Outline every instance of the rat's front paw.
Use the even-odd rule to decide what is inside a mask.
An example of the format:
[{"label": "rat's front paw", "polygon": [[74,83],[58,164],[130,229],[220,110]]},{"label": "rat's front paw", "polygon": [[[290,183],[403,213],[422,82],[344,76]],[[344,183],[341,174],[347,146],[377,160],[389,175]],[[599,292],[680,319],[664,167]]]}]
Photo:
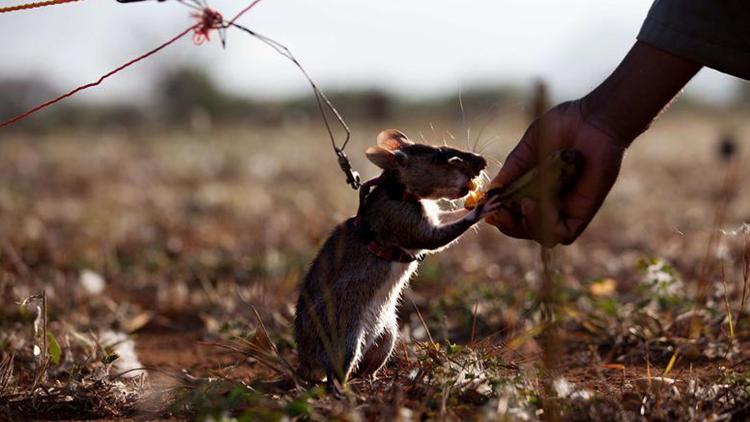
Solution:
[{"label": "rat's front paw", "polygon": [[503,206],[503,202],[501,200],[498,196],[492,196],[481,201],[477,203],[475,207],[470,213],[476,215],[477,221],[500,210]]},{"label": "rat's front paw", "polygon": [[485,199],[482,203],[482,209],[483,217],[494,213],[498,211],[504,207],[504,203],[499,196],[496,195]]}]

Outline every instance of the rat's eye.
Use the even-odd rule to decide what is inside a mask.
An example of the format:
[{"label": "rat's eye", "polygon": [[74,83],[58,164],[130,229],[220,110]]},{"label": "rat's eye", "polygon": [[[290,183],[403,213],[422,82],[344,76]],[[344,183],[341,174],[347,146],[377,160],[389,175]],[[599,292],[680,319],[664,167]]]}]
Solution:
[{"label": "rat's eye", "polygon": [[454,157],[450,157],[447,161],[447,163],[452,164],[458,164],[463,163],[463,159],[457,156],[452,156]]}]

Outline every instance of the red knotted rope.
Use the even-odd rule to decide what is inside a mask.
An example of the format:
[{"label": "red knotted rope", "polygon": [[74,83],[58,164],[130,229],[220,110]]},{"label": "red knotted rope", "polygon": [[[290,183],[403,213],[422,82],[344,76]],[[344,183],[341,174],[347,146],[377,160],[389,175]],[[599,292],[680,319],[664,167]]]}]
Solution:
[{"label": "red knotted rope", "polygon": [[253,2],[243,9],[228,22],[226,26],[230,26],[238,19],[244,14],[255,6],[263,0],[254,0]]},{"label": "red knotted rope", "polygon": [[[135,58],[103,75],[96,81],[78,87],[65,94],[41,104],[12,118],[0,123],[0,128],[6,127],[19,121],[41,110],[76,94],[79,92],[98,85],[111,76],[157,53],[186,35],[192,31],[194,32],[193,39],[194,43],[199,45],[210,40],[210,31],[224,28],[232,23],[245,13],[251,9],[262,0],[254,0],[251,4],[238,13],[226,26],[222,16],[217,10],[206,8],[193,16],[198,19],[198,23],[191,26],[164,43],[142,55]],[[36,3],[37,7],[42,5],[56,4],[80,0],[53,0],[43,3]]]},{"label": "red knotted rope", "polygon": [[134,64],[155,54],[178,40],[193,30],[197,30],[199,25],[195,25],[186,29],[166,42],[144,54],[130,61],[103,75],[96,81],[78,87],[65,94],[41,104],[27,111],[1,123],[0,128],[6,127],[64,99],[84,90],[101,84],[104,80]]},{"label": "red knotted rope", "polygon": [[210,41],[210,31],[215,30],[222,29],[224,20],[222,14],[215,10],[209,8],[205,8],[199,13],[191,15],[199,20],[194,32],[193,41],[197,46]]},{"label": "red knotted rope", "polygon": [[0,8],[0,13],[5,13],[23,10],[56,5],[67,3],[81,1],[79,0],[49,0],[36,3],[30,3],[13,6],[9,6]]}]

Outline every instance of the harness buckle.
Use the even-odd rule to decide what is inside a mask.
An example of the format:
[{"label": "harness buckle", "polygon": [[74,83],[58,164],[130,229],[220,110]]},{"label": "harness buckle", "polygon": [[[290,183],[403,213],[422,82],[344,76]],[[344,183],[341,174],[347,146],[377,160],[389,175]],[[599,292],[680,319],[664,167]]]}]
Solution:
[{"label": "harness buckle", "polygon": [[338,158],[338,163],[341,169],[346,175],[346,183],[348,184],[355,190],[359,189],[361,185],[360,180],[360,174],[352,168],[351,164],[348,157],[343,150],[335,147],[335,152]]}]

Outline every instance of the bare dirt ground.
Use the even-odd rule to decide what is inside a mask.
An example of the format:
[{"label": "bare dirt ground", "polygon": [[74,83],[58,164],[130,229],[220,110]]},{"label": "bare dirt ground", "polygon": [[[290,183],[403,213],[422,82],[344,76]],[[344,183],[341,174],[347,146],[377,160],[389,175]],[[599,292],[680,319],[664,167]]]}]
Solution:
[{"label": "bare dirt ground", "polygon": [[[100,133],[80,132],[5,135],[0,141],[0,329],[0,419],[100,419],[111,420],[237,418],[242,420],[317,419],[551,419],[602,420],[747,418],[750,392],[747,309],[741,306],[750,252],[743,223],[750,221],[750,193],[744,189],[750,179],[750,120],[743,114],[715,116],[676,111],[661,120],[628,152],[621,178],[598,217],[577,244],[555,250],[553,267],[561,298],[554,319],[561,342],[551,347],[545,340],[554,332],[540,310],[539,295],[543,269],[536,244],[506,238],[487,225],[467,235],[456,247],[424,261],[399,310],[403,339],[378,381],[355,380],[346,398],[337,401],[315,386],[284,388],[259,382],[287,377],[296,358],[291,329],[296,283],[331,228],[356,210],[356,195],[344,183],[317,122],[291,121],[279,127],[218,127],[206,132],[115,128]],[[462,147],[479,135],[486,156],[502,159],[525,128],[522,115],[501,111],[491,121],[391,122],[415,138]],[[355,137],[349,151],[356,168],[373,177],[375,170],[361,154],[383,127],[354,123]],[[716,154],[722,134],[732,132],[740,149],[732,164]],[[708,286],[705,304],[696,300],[700,279]],[[255,307],[267,330],[260,329],[251,307]],[[715,222],[722,203],[727,212]]]}]

